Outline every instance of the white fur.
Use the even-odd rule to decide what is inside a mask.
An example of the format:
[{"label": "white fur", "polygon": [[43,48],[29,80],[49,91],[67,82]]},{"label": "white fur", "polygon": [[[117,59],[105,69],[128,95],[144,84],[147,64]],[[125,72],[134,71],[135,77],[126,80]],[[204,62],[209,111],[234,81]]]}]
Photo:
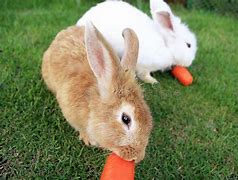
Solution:
[{"label": "white fur", "polygon": [[[170,15],[173,27],[173,31],[172,34],[168,34],[171,32],[166,31],[162,31],[162,33],[166,33],[164,35],[165,41],[172,41],[166,45],[170,48],[174,57],[174,65],[179,65],[187,67],[191,65],[193,60],[195,59],[197,48],[196,38],[194,34],[189,29],[187,25],[181,22],[181,19],[173,14],[168,4],[166,3],[162,0],[150,0],[150,4],[151,14],[153,19],[160,28],[164,30],[165,29],[160,26],[160,24],[156,19],[156,13],[164,11],[169,13]],[[187,48],[186,42],[191,44],[191,48]]]},{"label": "white fur", "polygon": [[[140,45],[137,65],[136,69],[138,74],[143,74],[159,70],[163,71],[170,68],[174,65],[190,66],[195,57],[196,51],[196,39],[194,34],[190,31],[186,25],[182,24],[180,19],[173,15],[168,5],[161,0],[151,0],[151,4],[153,4],[153,9],[151,9],[152,15],[154,18],[156,11],[168,11],[171,15],[172,21],[174,28],[174,32],[167,31],[158,23],[156,19],[152,20],[149,16],[127,3],[120,1],[109,1],[103,2],[92,8],[88,11],[85,14],[77,23],[78,26],[85,25],[88,20],[92,21],[116,51],[120,57],[123,55],[124,41],[122,35],[122,30],[129,27],[134,30],[138,37]],[[191,44],[192,48],[188,49],[186,43],[187,42]],[[158,3],[158,9],[156,6]]]},{"label": "white fur", "polygon": [[170,8],[167,3],[166,3],[162,0],[150,0],[150,5],[151,13],[152,15],[154,11],[158,11],[157,12],[161,11],[165,11],[170,13],[171,15],[172,13],[172,12]]}]

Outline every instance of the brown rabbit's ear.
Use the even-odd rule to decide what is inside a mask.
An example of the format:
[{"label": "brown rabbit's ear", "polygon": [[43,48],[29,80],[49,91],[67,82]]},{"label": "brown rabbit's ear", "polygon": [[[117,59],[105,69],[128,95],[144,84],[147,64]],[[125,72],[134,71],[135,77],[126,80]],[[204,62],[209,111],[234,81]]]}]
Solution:
[{"label": "brown rabbit's ear", "polygon": [[87,55],[89,63],[90,66],[94,74],[97,79],[100,95],[104,98],[105,98],[109,97],[110,93],[110,87],[112,83],[114,77],[120,66],[118,57],[116,55],[111,47],[94,25],[90,22],[89,21],[86,25],[85,30],[85,43]]},{"label": "brown rabbit's ear", "polygon": [[160,24],[164,27],[172,31],[173,31],[173,26],[169,12],[163,11],[159,12],[157,12],[156,15],[157,20],[159,24]]},{"label": "brown rabbit's ear", "polygon": [[138,38],[136,34],[132,29],[126,28],[125,30],[124,28],[123,34],[122,34],[124,38],[125,43],[124,53],[121,60],[121,66],[126,70],[130,70],[135,71],[138,57],[139,46],[139,42]]}]

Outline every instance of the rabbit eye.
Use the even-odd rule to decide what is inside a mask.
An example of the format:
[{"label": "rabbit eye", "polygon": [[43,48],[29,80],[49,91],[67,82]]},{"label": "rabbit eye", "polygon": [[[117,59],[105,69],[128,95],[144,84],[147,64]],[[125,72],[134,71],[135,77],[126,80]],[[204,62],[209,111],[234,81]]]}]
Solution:
[{"label": "rabbit eye", "polygon": [[186,43],[187,47],[190,48],[191,46],[191,44],[190,43]]},{"label": "rabbit eye", "polygon": [[124,124],[127,124],[125,125],[129,126],[131,122],[131,118],[127,115],[124,113],[123,113],[121,118]]}]

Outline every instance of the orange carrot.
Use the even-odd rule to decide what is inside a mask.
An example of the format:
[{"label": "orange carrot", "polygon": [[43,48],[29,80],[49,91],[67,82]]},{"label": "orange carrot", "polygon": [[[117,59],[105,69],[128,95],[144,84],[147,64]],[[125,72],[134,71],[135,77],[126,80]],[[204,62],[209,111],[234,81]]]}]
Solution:
[{"label": "orange carrot", "polygon": [[123,159],[116,155],[117,154],[111,153],[113,154],[109,155],[106,161],[100,180],[134,180],[135,169],[135,165],[134,161],[127,161]]},{"label": "orange carrot", "polygon": [[193,78],[191,74],[188,70],[187,68],[180,66],[175,66],[174,68],[173,66],[171,73],[172,71],[172,73],[179,82],[185,86],[187,86],[191,84],[192,84],[193,80]]}]

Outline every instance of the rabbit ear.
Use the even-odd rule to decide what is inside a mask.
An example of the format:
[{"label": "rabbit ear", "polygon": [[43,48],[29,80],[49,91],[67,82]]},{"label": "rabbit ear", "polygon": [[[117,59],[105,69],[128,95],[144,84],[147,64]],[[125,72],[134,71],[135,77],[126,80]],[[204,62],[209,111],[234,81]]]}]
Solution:
[{"label": "rabbit ear", "polygon": [[168,29],[173,30],[173,26],[171,18],[172,18],[173,14],[171,10],[171,9],[167,3],[162,0],[150,0],[150,5],[151,13],[153,17],[153,19],[164,27]]},{"label": "rabbit ear", "polygon": [[150,0],[150,9],[152,14],[158,12],[164,11],[168,12],[172,14],[172,13],[171,9],[167,3],[162,0]]},{"label": "rabbit ear", "polygon": [[162,12],[157,12],[156,15],[157,22],[163,26],[164,27],[168,29],[173,31],[173,27],[170,14],[169,13],[165,11],[160,11]]},{"label": "rabbit ear", "polygon": [[120,66],[118,57],[115,54],[113,50],[107,42],[102,35],[91,22],[87,22],[85,29],[85,43],[88,61],[91,68],[97,80],[100,94],[102,98],[108,98],[110,94],[110,87],[112,83],[112,80],[115,75],[115,72],[117,72],[119,67]]},{"label": "rabbit ear", "polygon": [[139,41],[135,32],[131,29],[127,28],[128,29],[124,29],[123,34],[122,34],[124,38],[125,44],[124,53],[121,60],[121,66],[126,70],[130,70],[135,71],[137,62],[139,46]]},{"label": "rabbit ear", "polygon": [[156,10],[161,2],[162,1],[164,0],[150,0],[150,9],[152,12],[156,11]]}]

